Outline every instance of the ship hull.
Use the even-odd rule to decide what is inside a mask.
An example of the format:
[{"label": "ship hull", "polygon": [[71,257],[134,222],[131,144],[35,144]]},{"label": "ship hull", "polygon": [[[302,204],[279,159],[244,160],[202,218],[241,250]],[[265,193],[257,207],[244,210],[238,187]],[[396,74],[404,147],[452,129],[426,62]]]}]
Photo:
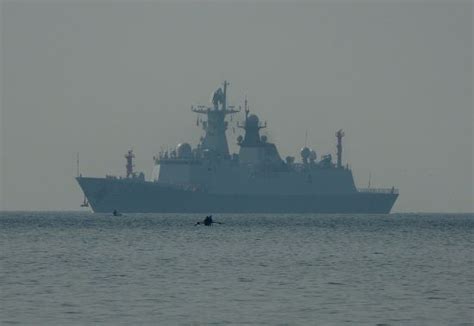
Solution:
[{"label": "ship hull", "polygon": [[389,213],[398,196],[396,193],[384,193],[358,192],[343,194],[286,195],[235,195],[213,194],[201,191],[173,187],[154,182],[139,181],[124,179],[90,178],[79,177],[77,180],[94,212],[111,213],[114,209],[121,212],[138,213],[167,212],[172,213],[307,213],[372,213],[385,214]]}]

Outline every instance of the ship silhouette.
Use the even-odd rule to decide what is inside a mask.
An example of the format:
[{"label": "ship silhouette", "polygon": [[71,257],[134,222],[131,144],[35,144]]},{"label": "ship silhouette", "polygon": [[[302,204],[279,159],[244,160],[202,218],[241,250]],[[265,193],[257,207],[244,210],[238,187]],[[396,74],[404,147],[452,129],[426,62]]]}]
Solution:
[{"label": "ship silhouette", "polygon": [[130,149],[126,156],[126,177],[85,177],[79,174],[76,179],[83,191],[88,203],[94,212],[109,212],[116,210],[123,212],[191,212],[200,213],[217,212],[252,213],[389,213],[398,196],[398,190],[393,187],[385,189],[358,189],[355,185],[351,169],[342,163],[342,139],[345,133],[341,130],[336,132],[336,161],[334,162],[331,154],[322,155],[319,159],[317,153],[305,145],[300,151],[301,159],[297,161],[291,155],[282,160],[275,144],[268,141],[267,137],[260,135],[260,130],[267,127],[255,114],[251,114],[245,99],[243,121],[234,126],[243,130],[243,135],[237,137],[238,153],[230,153],[226,133],[231,119],[226,118],[242,111],[226,104],[228,83],[224,82],[211,96],[211,106],[192,106],[190,110],[198,115],[196,124],[202,127],[204,135],[194,149],[189,143],[178,144],[175,149],[160,152],[154,159],[154,177],[146,181],[144,174],[134,172],[134,153]]}]

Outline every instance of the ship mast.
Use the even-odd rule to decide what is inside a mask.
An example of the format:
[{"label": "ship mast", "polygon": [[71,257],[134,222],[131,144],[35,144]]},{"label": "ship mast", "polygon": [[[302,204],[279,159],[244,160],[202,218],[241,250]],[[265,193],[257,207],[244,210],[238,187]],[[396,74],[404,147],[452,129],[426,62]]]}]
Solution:
[{"label": "ship mast", "polygon": [[223,99],[222,104],[224,112],[225,111],[227,107],[226,99],[227,87],[230,84],[225,80],[223,84],[224,88],[223,93]]},{"label": "ship mast", "polygon": [[226,81],[223,82],[223,89],[219,88],[212,94],[211,99],[212,107],[201,106],[193,107],[192,105],[191,110],[196,113],[206,115],[208,120],[202,123],[202,127],[205,132],[205,135],[202,140],[201,147],[202,150],[209,150],[222,157],[229,157],[229,150],[226,135],[228,124],[225,120],[226,115],[240,112],[231,106],[227,107],[227,86],[230,84]]},{"label": "ship mast", "polygon": [[249,115],[250,109],[249,111],[247,99],[245,99],[245,120],[243,124],[237,123],[237,127],[245,130],[244,138],[237,142],[239,146],[248,146],[246,147],[258,146],[261,142],[260,134],[259,133],[260,129],[266,128],[266,121],[265,124],[260,123],[259,118],[253,114]]},{"label": "ship mast", "polygon": [[79,167],[79,152],[77,152],[76,155],[76,176],[78,177],[80,176]]},{"label": "ship mast", "polygon": [[132,177],[134,176],[134,172],[133,170],[134,166],[133,162],[133,158],[135,158],[135,156],[132,149],[131,148],[125,156],[124,156],[126,159],[126,176],[127,178]]},{"label": "ship mast", "polygon": [[341,129],[336,132],[337,142],[337,168],[341,168],[342,166],[342,139],[345,135],[345,134],[342,129]]}]

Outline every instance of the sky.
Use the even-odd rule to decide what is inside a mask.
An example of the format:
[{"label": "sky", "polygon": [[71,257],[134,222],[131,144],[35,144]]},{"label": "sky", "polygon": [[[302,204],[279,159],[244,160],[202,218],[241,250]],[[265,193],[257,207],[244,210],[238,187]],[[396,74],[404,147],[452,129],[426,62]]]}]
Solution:
[{"label": "sky", "polygon": [[[298,156],[307,132],[307,144],[319,154],[335,153],[335,130],[345,129],[343,161],[351,166],[357,185],[366,188],[370,174],[372,187],[399,187],[400,195],[393,212],[473,212],[473,1],[362,1],[308,2],[226,1],[222,2],[42,1],[1,1],[1,54],[0,210],[77,210],[83,198],[76,181],[76,153],[80,152],[80,172],[86,176],[124,175],[125,153],[131,147],[136,154],[136,168],[150,178],[153,165],[152,157],[163,148],[170,148],[183,141],[196,145],[203,132],[196,125],[196,115],[190,111],[191,105],[208,104],[210,95],[225,79],[229,81],[228,104],[241,105],[247,95],[251,111],[269,124],[265,133],[277,146],[282,156]],[[232,151],[237,151],[235,135],[230,129],[228,136]]]}]

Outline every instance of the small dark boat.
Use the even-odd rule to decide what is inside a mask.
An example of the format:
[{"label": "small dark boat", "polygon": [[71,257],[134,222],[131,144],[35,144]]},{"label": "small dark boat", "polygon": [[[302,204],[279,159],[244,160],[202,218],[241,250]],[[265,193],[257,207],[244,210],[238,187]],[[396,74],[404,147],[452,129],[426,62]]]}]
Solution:
[{"label": "small dark boat", "polygon": [[198,222],[194,225],[200,225],[211,226],[213,224],[222,224],[224,223],[214,221],[212,218],[212,215],[208,216],[206,216],[206,217],[202,222]]},{"label": "small dark boat", "polygon": [[116,210],[114,210],[112,214],[114,215],[112,216],[121,216],[123,215]]}]

